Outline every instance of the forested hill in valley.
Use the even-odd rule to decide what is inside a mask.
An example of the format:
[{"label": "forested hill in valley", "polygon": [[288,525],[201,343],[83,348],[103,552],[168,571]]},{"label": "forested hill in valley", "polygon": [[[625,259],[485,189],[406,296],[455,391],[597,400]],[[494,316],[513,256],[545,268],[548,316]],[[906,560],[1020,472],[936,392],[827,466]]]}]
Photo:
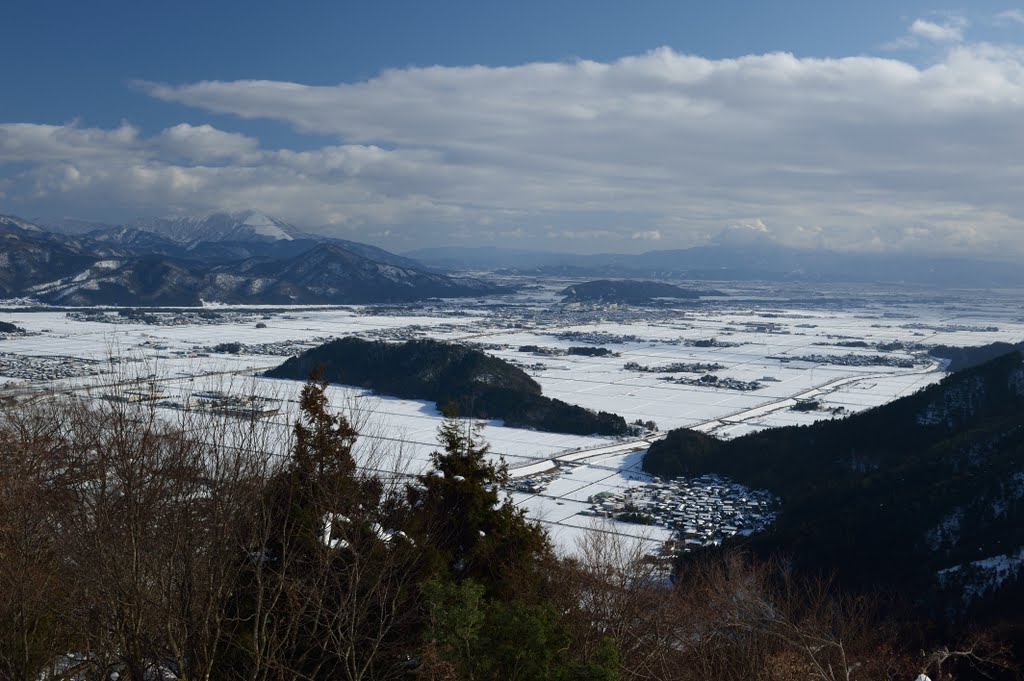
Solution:
[{"label": "forested hill in valley", "polygon": [[1011,352],[979,366],[950,375],[937,384],[886,405],[844,419],[763,431],[724,442],[687,429],[672,431],[664,441],[653,444],[643,463],[646,471],[662,476],[716,472],[755,487],[767,488],[782,498],[777,522],[767,534],[751,541],[758,548],[789,553],[803,566],[837,572],[850,584],[884,584],[894,587],[914,587],[913,593],[940,592],[943,606],[959,611],[965,604],[981,610],[1023,600],[991,599],[993,593],[1024,595],[1024,361],[1021,352]]},{"label": "forested hill in valley", "polygon": [[418,340],[395,344],[347,337],[329,342],[305,352],[266,372],[267,377],[306,380],[315,370],[322,370],[322,378],[330,382],[372,389],[380,394],[410,399],[432,400],[442,411],[452,405],[460,415],[484,419],[502,419],[507,426],[573,434],[624,435],[630,428],[621,416],[605,412],[596,413],[581,407],[543,396],[539,385],[522,370],[504,361],[472,348],[430,340]]},{"label": "forested hill in valley", "polygon": [[655,298],[684,299],[697,299],[703,296],[719,296],[724,294],[718,291],[710,291],[688,290],[672,284],[652,281],[622,280],[596,280],[573,285],[560,292],[565,303],[608,303],[642,305],[651,303]]}]

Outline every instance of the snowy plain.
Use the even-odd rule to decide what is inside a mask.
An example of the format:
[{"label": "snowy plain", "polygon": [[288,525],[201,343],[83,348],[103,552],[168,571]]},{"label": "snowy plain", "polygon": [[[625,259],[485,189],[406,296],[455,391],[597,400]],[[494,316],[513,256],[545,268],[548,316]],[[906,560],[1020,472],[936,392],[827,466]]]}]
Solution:
[{"label": "snowy plain", "polygon": [[[211,318],[199,321],[175,311],[147,310],[168,324],[121,316],[116,310],[81,311],[3,308],[0,321],[12,322],[28,332],[0,338],[0,395],[26,395],[41,390],[70,391],[100,398],[113,382],[157,386],[167,400],[185,401],[195,394],[213,391],[270,396],[281,409],[264,420],[285,446],[301,383],[261,378],[260,373],[283,362],[287,355],[331,338],[353,335],[371,339],[398,340],[426,337],[471,344],[523,368],[542,386],[545,395],[593,409],[618,413],[630,421],[655,421],[659,432],[689,426],[727,439],[768,427],[802,424],[864,410],[915,392],[945,376],[942,363],[927,357],[926,348],[939,344],[969,346],[1024,340],[1024,321],[1017,292],[947,291],[821,287],[812,295],[799,287],[721,284],[728,297],[647,307],[561,305],[556,292],[573,280],[549,280],[515,294],[472,301],[435,301],[417,306],[250,308],[210,305]],[[582,533],[594,530],[644,538],[653,545],[672,535],[668,529],[596,519],[585,514],[590,496],[648,482],[639,465],[649,441],[554,434],[511,428],[494,421],[484,430],[494,456],[503,458],[518,477],[554,470],[555,477],[541,494],[513,493],[514,501],[548,527],[558,547],[571,553]],[[357,452],[400,451],[402,470],[412,474],[427,469],[440,417],[432,403],[374,395],[359,387],[331,386],[329,393],[333,407],[350,411],[364,434]],[[670,364],[717,364],[716,377],[758,386],[745,390],[665,380],[692,377],[686,372],[658,372]],[[566,354],[570,347],[607,347],[611,356]],[[796,400],[815,400],[818,411],[793,411]],[[214,349],[230,342],[244,346],[240,355]],[[544,348],[542,355],[522,350],[524,345]],[[645,366],[649,371],[628,370],[627,363]]]}]

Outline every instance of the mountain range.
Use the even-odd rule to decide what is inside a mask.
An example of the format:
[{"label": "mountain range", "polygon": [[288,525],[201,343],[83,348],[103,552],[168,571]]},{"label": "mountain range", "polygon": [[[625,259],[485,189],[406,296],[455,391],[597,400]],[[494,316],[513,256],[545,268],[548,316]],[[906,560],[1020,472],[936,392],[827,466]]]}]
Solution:
[{"label": "mountain range", "polygon": [[26,298],[53,305],[140,305],[195,306],[207,301],[238,304],[332,304],[406,302],[435,297],[466,297],[495,292],[498,288],[475,279],[451,277],[432,271],[415,261],[366,244],[306,233],[283,220],[252,210],[235,213],[216,213],[201,217],[153,219],[83,231],[81,222],[68,222],[51,228],[13,216],[0,215],[0,298]]}]

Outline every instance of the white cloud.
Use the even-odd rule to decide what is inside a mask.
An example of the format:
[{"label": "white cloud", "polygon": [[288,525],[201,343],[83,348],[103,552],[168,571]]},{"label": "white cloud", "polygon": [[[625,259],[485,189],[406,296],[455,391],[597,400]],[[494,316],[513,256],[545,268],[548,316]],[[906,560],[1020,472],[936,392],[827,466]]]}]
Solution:
[{"label": "white cloud", "polygon": [[768,234],[769,230],[764,221],[760,218],[755,218],[737,221],[728,227],[731,230],[759,234]]},{"label": "white cloud", "polygon": [[929,41],[942,43],[959,42],[963,40],[963,32],[967,24],[965,19],[958,17],[954,17],[943,23],[938,23],[922,19],[916,19],[909,28],[909,34]]},{"label": "white cloud", "polygon": [[52,161],[70,159],[98,158],[121,154],[132,149],[138,142],[138,130],[126,123],[112,130],[82,128],[76,123],[61,126],[24,123],[0,123],[0,162],[35,161]]},{"label": "white cloud", "polygon": [[209,125],[194,126],[184,123],[166,129],[155,139],[162,152],[172,157],[182,157],[195,161],[209,161],[227,159],[252,159],[260,146],[257,139],[240,134],[221,131]]},{"label": "white cloud", "polygon": [[646,230],[642,231],[634,232],[631,237],[633,240],[650,241],[657,241],[661,240],[661,232],[658,230]]},{"label": "white cloud", "polygon": [[996,19],[998,22],[1003,23],[1024,24],[1024,10],[1018,9],[1008,9],[997,14]]},{"label": "white cloud", "polygon": [[333,225],[351,239],[380,234],[395,249],[485,234],[513,246],[528,241],[643,247],[658,234],[664,248],[710,241],[731,226],[786,242],[840,249],[869,247],[1024,253],[1024,199],[1016,189],[1024,173],[1024,53],[1014,48],[957,44],[927,68],[885,58],[812,59],[781,53],[712,60],[662,49],[612,62],[533,63],[510,67],[437,67],[391,70],[365,82],[326,86],[268,81],[203,82],[183,85],[144,84],[152,96],[217,113],[281,121],[303,131],[335,137],[335,143],[304,150],[268,149],[251,137],[205,125],[178,125],[145,138],[127,123],[111,130],[26,124],[0,124],[0,160],[14,163],[2,187],[11,205],[36,215],[55,205],[66,215],[117,205],[127,214],[257,207],[306,226]]},{"label": "white cloud", "polygon": [[965,17],[958,15],[947,15],[944,20],[940,22],[919,18],[914,20],[908,28],[906,34],[883,45],[882,50],[899,51],[917,50],[930,44],[945,45],[958,44],[964,42],[964,32],[970,23]]},{"label": "white cloud", "polygon": [[757,244],[770,240],[771,232],[763,219],[759,218],[737,220],[720,231],[715,235],[713,241],[719,244],[735,246]]},{"label": "white cloud", "polygon": [[545,236],[551,240],[578,241],[602,241],[617,240],[622,238],[622,234],[611,230],[595,229],[565,230],[558,230],[550,229]]}]

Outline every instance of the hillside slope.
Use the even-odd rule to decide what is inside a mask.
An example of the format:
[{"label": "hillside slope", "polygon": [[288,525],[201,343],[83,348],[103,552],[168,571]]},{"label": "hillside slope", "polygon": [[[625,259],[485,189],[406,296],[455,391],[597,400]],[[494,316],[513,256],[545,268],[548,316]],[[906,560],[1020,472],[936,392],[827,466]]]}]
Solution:
[{"label": "hillside slope", "polygon": [[724,442],[686,429],[672,431],[667,439],[652,446],[643,463],[646,471],[663,476],[717,472],[778,494],[782,502],[778,520],[769,532],[752,543],[767,552],[784,551],[808,568],[836,571],[849,583],[912,587],[916,593],[936,593],[936,602],[954,610],[993,607],[995,593],[1019,590],[1024,582],[1024,358],[1016,350],[981,365],[954,374],[916,394],[842,420],[768,430]]}]

